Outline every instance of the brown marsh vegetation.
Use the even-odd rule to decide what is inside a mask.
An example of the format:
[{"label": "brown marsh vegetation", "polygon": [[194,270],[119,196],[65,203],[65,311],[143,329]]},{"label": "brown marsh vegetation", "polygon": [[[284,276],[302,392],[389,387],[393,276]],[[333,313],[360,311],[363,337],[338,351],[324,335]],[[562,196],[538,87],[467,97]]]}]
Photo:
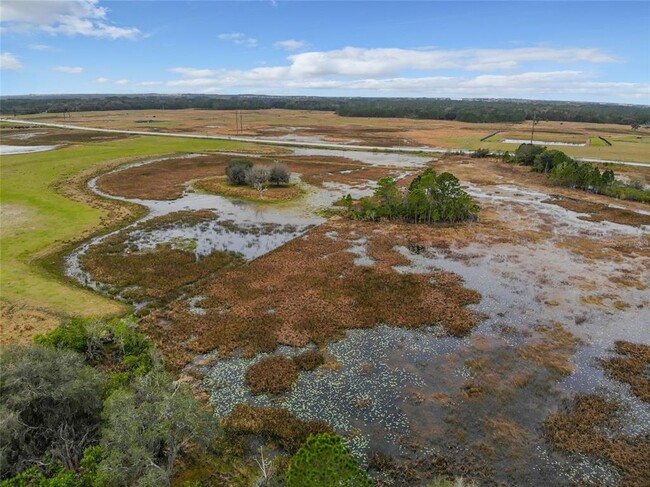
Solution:
[{"label": "brown marsh vegetation", "polygon": [[[311,341],[319,345],[342,338],[347,328],[368,328],[380,323],[409,327],[440,324],[453,336],[465,336],[479,319],[466,305],[478,302],[481,295],[464,287],[458,278],[448,273],[410,274],[397,272],[391,266],[403,259],[392,248],[399,239],[399,233],[407,224],[391,226],[389,231],[384,225],[359,222],[352,223],[335,219],[313,230],[306,236],[292,241],[274,252],[243,266],[224,271],[219,276],[200,285],[195,292],[208,297],[201,303],[207,314],[198,317],[189,312],[184,302],[176,302],[146,318],[143,323],[144,328],[163,349],[173,367],[183,367],[194,355],[216,349],[226,355],[240,349],[247,355],[273,351],[278,344],[302,346]],[[354,265],[349,241],[363,236],[369,239],[368,254],[377,263],[366,267]],[[339,237],[330,239],[327,232],[339,232]]]},{"label": "brown marsh vegetation", "polygon": [[650,437],[631,438],[616,434],[612,435],[609,431],[616,430],[616,425],[618,408],[617,404],[597,395],[589,394],[578,394],[564,410],[549,415],[545,423],[545,432],[548,439],[557,449],[571,453],[588,454],[605,459],[610,462],[622,473],[624,485],[638,487],[650,485],[650,473],[647,462],[650,457]]}]

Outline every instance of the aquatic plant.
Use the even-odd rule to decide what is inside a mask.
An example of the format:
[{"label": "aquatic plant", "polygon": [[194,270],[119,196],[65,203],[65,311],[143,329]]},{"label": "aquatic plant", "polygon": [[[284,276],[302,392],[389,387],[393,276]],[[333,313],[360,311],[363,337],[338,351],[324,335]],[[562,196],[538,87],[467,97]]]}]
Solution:
[{"label": "aquatic plant", "polygon": [[324,434],[311,436],[292,458],[287,471],[287,487],[334,487],[344,485],[351,487],[373,486],[373,483],[367,473],[358,466],[343,443],[342,438],[336,435]]},{"label": "aquatic plant", "polygon": [[615,344],[615,349],[618,355],[605,360],[600,361],[602,366],[612,378],[630,385],[632,392],[641,400],[650,403],[650,377],[648,373],[650,361],[650,347],[643,344],[637,344],[624,341],[617,341]]},{"label": "aquatic plant", "polygon": [[274,394],[284,392],[290,389],[292,385],[298,377],[298,366],[290,359],[284,356],[271,356],[260,361],[249,368],[246,374],[245,382],[253,394],[267,393]]},{"label": "aquatic plant", "polygon": [[260,436],[275,442],[288,453],[293,453],[297,451],[310,435],[332,432],[331,428],[324,421],[303,421],[299,419],[292,413],[285,409],[238,404],[229,415],[223,418],[221,423],[225,433],[232,437],[250,434]]},{"label": "aquatic plant", "polygon": [[310,350],[294,357],[293,360],[300,370],[310,371],[314,370],[325,362],[324,356],[320,351],[316,350]]}]

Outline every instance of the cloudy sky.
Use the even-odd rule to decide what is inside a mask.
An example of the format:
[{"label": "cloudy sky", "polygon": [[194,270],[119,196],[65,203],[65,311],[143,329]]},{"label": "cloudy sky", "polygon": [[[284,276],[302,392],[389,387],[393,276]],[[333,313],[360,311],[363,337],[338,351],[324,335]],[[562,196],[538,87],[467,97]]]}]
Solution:
[{"label": "cloudy sky", "polygon": [[248,93],[339,96],[500,97],[613,102],[650,104],[650,2],[523,1],[515,2],[380,2],[188,1],[4,0],[0,3],[1,37],[1,94],[6,95],[37,93]]}]

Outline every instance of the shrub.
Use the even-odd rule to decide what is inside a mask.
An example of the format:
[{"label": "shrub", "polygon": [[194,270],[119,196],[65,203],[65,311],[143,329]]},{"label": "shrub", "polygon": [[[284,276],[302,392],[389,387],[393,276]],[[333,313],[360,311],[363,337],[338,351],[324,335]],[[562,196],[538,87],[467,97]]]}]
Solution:
[{"label": "shrub", "polygon": [[244,404],[237,404],[229,415],[223,419],[222,424],[225,432],[231,436],[251,434],[264,437],[278,443],[280,447],[289,453],[295,453],[305,442],[310,435],[332,432],[328,424],[322,421],[304,421],[299,419],[288,410],[269,407],[263,407]]},{"label": "shrub", "polygon": [[247,184],[246,175],[253,165],[251,161],[241,159],[243,160],[234,160],[227,166],[226,171],[226,175],[228,180],[231,184],[238,185],[243,185]]},{"label": "shrub", "polygon": [[325,362],[323,354],[319,351],[315,350],[311,350],[303,353],[293,358],[293,360],[300,370],[310,371],[314,370]]},{"label": "shrub", "polygon": [[96,439],[100,421],[104,380],[100,373],[85,364],[82,355],[71,351],[36,345],[26,346],[12,346],[4,350],[0,358],[0,409],[3,419],[3,426],[0,430],[0,475],[5,476],[14,475],[37,463],[46,455],[61,462],[67,470],[77,470],[84,451]]},{"label": "shrub", "polygon": [[475,158],[485,158],[490,157],[490,150],[486,148],[479,148],[472,153],[470,157]]},{"label": "shrub", "polygon": [[128,318],[106,321],[102,320],[72,319],[47,334],[35,336],[36,343],[62,349],[72,350],[83,354],[88,364],[94,366],[98,366],[107,371],[112,372],[111,382],[123,385],[134,377],[148,373],[153,368],[153,347],[150,341],[144,335],[136,330],[134,321]]},{"label": "shrub", "polygon": [[261,189],[263,184],[269,181],[270,173],[270,169],[266,166],[261,166],[257,165],[248,169],[246,172],[245,180],[248,185],[258,190]]},{"label": "shrub", "polygon": [[216,424],[211,413],[204,410],[186,387],[174,383],[166,373],[154,371],[139,379],[133,388],[119,390],[112,394],[106,402],[104,412],[107,426],[103,429],[101,444],[105,454],[98,468],[98,478],[110,480],[110,484],[123,485],[169,485],[177,456],[191,445],[206,446],[213,440],[216,432]]},{"label": "shrub", "polygon": [[275,394],[289,390],[298,376],[298,367],[292,360],[284,356],[275,356],[266,358],[251,366],[246,373],[245,382],[253,394],[268,393]]},{"label": "shrub", "polygon": [[337,487],[343,485],[351,487],[374,485],[367,473],[359,467],[352,457],[339,436],[327,434],[320,434],[315,436],[311,436],[292,458],[287,471],[287,487]]},{"label": "shrub", "polygon": [[272,183],[277,185],[284,184],[288,184],[290,180],[291,173],[287,165],[282,163],[274,162],[270,169],[268,181]]},{"label": "shrub", "polygon": [[536,156],[540,154],[545,151],[545,147],[540,146],[531,144],[521,144],[515,152],[515,159],[518,164],[530,166],[534,164]]}]

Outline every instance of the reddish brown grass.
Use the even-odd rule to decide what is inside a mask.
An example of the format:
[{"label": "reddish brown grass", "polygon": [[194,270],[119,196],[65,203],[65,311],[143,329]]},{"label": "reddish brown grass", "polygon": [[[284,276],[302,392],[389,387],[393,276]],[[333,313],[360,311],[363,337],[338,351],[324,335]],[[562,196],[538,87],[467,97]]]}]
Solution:
[{"label": "reddish brown grass", "polygon": [[[226,354],[240,348],[248,355],[274,350],[279,343],[301,347],[311,341],[320,345],[343,337],[347,328],[368,328],[380,323],[409,327],[441,323],[452,336],[466,335],[477,321],[476,315],[464,306],[479,301],[480,294],[463,287],[461,282],[447,273],[417,274],[398,273],[391,267],[392,263],[404,259],[392,249],[394,244],[410,239],[408,225],[391,225],[389,229],[379,224],[334,220],[245,266],[227,271],[218,278],[201,286],[196,292],[209,297],[201,303],[207,314],[198,317],[188,312],[184,303],[177,303],[148,317],[143,324],[146,330],[162,347],[173,366],[183,366],[194,354],[216,349]],[[368,254],[378,262],[371,267],[354,266],[348,241],[362,235],[376,242],[369,246]],[[200,337],[187,348],[177,346],[192,336]],[[341,238],[333,240],[324,235],[330,231],[338,231]],[[399,235],[402,229],[407,235]]]},{"label": "reddish brown grass", "polygon": [[615,415],[618,409],[616,404],[596,395],[580,394],[575,397],[572,403],[566,410],[549,415],[545,422],[545,436],[557,449],[572,453],[588,454],[608,460],[622,473],[625,486],[650,486],[650,471],[647,467],[647,461],[650,456],[650,439],[646,437],[636,438],[631,438],[620,436],[613,437],[607,433],[615,423]]},{"label": "reddish brown grass", "polygon": [[287,452],[292,453],[298,450],[311,434],[332,433],[331,429],[324,421],[310,421],[306,422],[299,419],[287,410],[270,407],[259,407],[246,404],[238,404],[231,413],[222,419],[222,427],[229,436],[237,436],[250,434],[260,436],[276,443]]},{"label": "reddish brown grass", "polygon": [[646,402],[650,402],[650,377],[648,373],[650,369],[650,347],[646,345],[632,343],[625,341],[617,341],[615,344],[616,352],[620,355],[606,360],[601,361],[603,368],[608,372],[610,376],[616,380],[629,384],[633,393],[640,399]]},{"label": "reddish brown grass", "polygon": [[245,378],[245,383],[255,395],[263,393],[276,394],[288,391],[298,377],[298,366],[290,359],[284,356],[274,356],[263,359],[250,367],[247,371]]}]

